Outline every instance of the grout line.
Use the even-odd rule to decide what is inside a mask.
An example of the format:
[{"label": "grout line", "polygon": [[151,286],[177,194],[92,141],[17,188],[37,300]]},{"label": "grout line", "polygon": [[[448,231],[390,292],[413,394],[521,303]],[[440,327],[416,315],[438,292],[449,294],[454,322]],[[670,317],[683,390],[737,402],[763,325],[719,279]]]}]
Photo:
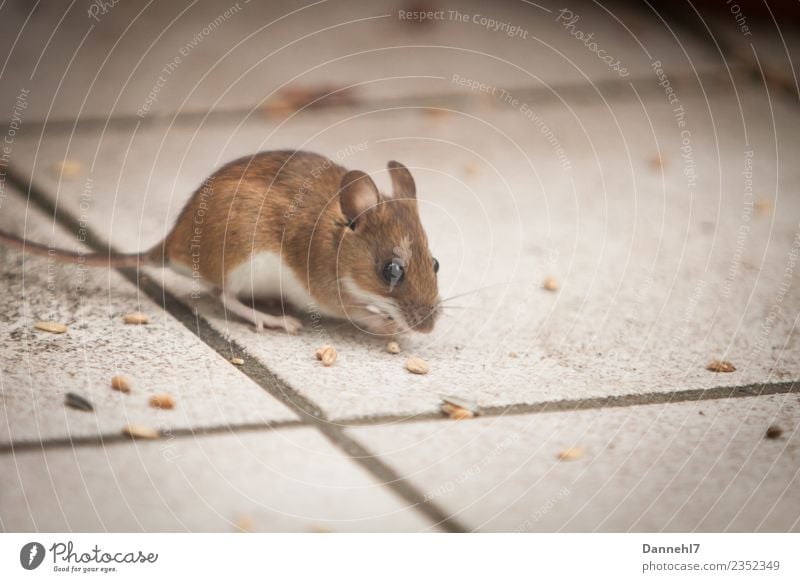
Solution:
[{"label": "grout line", "polygon": [[[108,445],[124,442],[129,443],[134,440],[121,433],[117,433],[48,439],[44,440],[23,440],[0,444],[0,454],[50,449],[74,448],[83,446]],[[273,430],[305,426],[297,420],[272,422],[214,426],[195,428],[167,429],[160,431],[161,438],[169,440],[173,438],[181,438],[225,434],[237,434],[243,432],[258,432],[264,430]]]},{"label": "grout line", "polygon": [[[800,382],[790,381],[777,383],[755,384],[705,389],[689,389],[671,392],[656,392],[595,397],[581,399],[552,401],[481,408],[479,417],[493,417],[543,414],[609,408],[619,408],[639,406],[720,400],[736,398],[766,396],[780,394],[800,394]],[[347,427],[369,426],[430,421],[439,421],[446,422],[450,420],[439,413],[427,413],[413,416],[379,416],[337,420],[337,424]]]},{"label": "grout line", "polygon": [[[800,382],[789,381],[777,383],[756,384],[706,389],[690,389],[674,392],[658,392],[520,404],[481,408],[479,418],[486,418],[572,412],[587,410],[695,402],[710,402],[735,398],[750,398],[782,394],[800,394]],[[96,436],[48,439],[41,441],[14,441],[0,445],[0,454],[4,453],[51,448],[69,448],[131,441],[128,437],[121,434],[101,434]],[[280,421],[276,422],[225,425],[190,429],[167,430],[162,433],[170,438],[183,438],[219,434],[281,430],[309,426],[301,421]],[[453,422],[440,413],[428,412],[408,415],[382,415],[347,418],[326,422],[340,428],[382,426],[396,424],[411,424],[421,422]],[[371,456],[364,450],[360,450],[357,456]],[[288,406],[293,407],[292,402],[285,402]]]},{"label": "grout line", "polygon": [[[52,133],[71,133],[95,129],[147,127],[169,125],[174,128],[183,125],[192,125],[204,120],[206,124],[237,122],[246,117],[251,121],[273,122],[260,112],[260,106],[224,108],[210,111],[198,110],[149,115],[143,119],[134,114],[122,114],[105,117],[84,117],[76,120],[67,118],[29,121],[26,126],[33,132],[40,132],[45,128]],[[536,104],[557,103],[563,99],[573,103],[583,98],[593,99],[598,92],[607,98],[634,97],[628,89],[631,82],[641,86],[637,90],[644,96],[660,94],[661,88],[651,82],[647,75],[624,80],[612,79],[599,80],[591,84],[577,82],[563,85],[535,87],[521,86],[506,90],[517,98]],[[443,92],[437,94],[395,98],[365,99],[349,104],[322,104],[300,112],[298,117],[321,112],[336,112],[358,110],[379,110],[396,107],[473,107],[487,104],[486,99],[473,93],[461,92]],[[704,79],[707,84],[707,92],[710,96],[716,91],[725,93],[727,78],[721,71],[703,71]],[[673,84],[696,83],[695,75],[679,73],[673,77]],[[491,101],[491,106],[496,107],[504,105],[499,101]]]},{"label": "grout line", "polygon": [[[345,434],[344,428],[329,422],[319,406],[280,380],[264,365],[250,357],[244,365],[234,367],[300,416],[300,424],[315,428],[353,461],[432,521],[434,525],[448,532],[461,532],[468,531],[465,527],[432,502],[394,470],[354,439]],[[148,277],[139,277],[136,268],[124,268],[117,271],[193,333],[208,346],[227,360],[230,353],[243,353],[247,351],[235,341],[226,339],[205,320],[197,315],[171,293]],[[49,215],[72,233],[80,231],[85,234],[84,243],[96,252],[106,252],[114,247],[104,245],[91,229],[83,227],[71,213],[57,209],[41,190],[23,180],[12,171],[8,171],[6,177],[9,183],[28,196],[28,200]]]}]

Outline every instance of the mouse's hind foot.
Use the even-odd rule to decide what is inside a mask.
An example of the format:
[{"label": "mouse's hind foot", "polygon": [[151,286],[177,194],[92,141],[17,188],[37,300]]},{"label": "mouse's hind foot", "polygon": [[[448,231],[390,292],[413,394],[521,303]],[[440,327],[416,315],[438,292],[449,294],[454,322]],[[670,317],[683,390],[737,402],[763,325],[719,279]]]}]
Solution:
[{"label": "mouse's hind foot", "polygon": [[259,311],[241,302],[237,297],[223,293],[220,298],[225,309],[254,324],[257,330],[270,329],[284,330],[288,333],[293,334],[301,330],[303,326],[302,322],[296,318],[288,315],[273,315]]}]

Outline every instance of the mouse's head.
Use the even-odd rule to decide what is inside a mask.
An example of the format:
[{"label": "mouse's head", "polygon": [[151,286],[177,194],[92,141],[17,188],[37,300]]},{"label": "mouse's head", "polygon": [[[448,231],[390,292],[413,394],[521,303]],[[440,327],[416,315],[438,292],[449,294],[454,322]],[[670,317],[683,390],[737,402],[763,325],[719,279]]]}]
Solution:
[{"label": "mouse's head", "polygon": [[430,333],[440,312],[437,278],[438,263],[429,250],[427,237],[419,218],[415,183],[408,169],[400,163],[392,161],[388,163],[394,193],[392,197],[381,195],[370,177],[362,171],[349,171],[341,180],[339,195],[341,210],[345,220],[337,264],[340,295],[345,313],[359,325],[374,333],[394,334],[412,331]]}]

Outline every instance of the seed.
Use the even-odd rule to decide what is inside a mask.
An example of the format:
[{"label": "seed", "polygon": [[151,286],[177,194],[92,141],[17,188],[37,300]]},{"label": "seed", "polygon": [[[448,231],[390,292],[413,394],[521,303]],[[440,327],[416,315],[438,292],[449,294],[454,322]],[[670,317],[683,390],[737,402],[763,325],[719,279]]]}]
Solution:
[{"label": "seed", "polygon": [[80,162],[72,160],[62,160],[62,161],[55,163],[51,166],[51,170],[56,177],[61,176],[68,179],[77,177],[83,172],[83,164]]},{"label": "seed", "polygon": [[755,211],[758,216],[768,216],[772,209],[772,204],[770,200],[764,199],[759,199],[754,201],[754,207]]},{"label": "seed", "polygon": [[424,360],[420,358],[416,357],[411,358],[407,359],[405,365],[407,370],[412,373],[422,375],[427,374],[430,370],[428,363]]},{"label": "seed", "polygon": [[464,173],[469,176],[474,176],[479,173],[480,167],[477,163],[473,162],[468,162],[470,163],[465,164],[463,168]]},{"label": "seed", "polygon": [[731,363],[726,361],[718,360],[712,360],[706,368],[710,371],[720,373],[730,373],[736,371],[736,367]]},{"label": "seed", "polygon": [[244,360],[238,357],[234,357],[230,359],[230,362],[235,365],[240,366],[244,364]]},{"label": "seed", "polygon": [[114,390],[125,393],[130,393],[131,387],[131,381],[125,376],[120,375],[112,377],[111,382],[111,386]]},{"label": "seed", "polygon": [[771,439],[777,439],[781,437],[783,433],[783,429],[779,426],[775,425],[771,425],[766,432],[766,438]]},{"label": "seed", "polygon": [[149,316],[143,313],[139,312],[132,312],[124,315],[123,319],[126,324],[140,325],[149,324],[150,320]]},{"label": "seed", "polygon": [[334,347],[326,345],[318,349],[316,353],[316,358],[322,361],[323,366],[329,367],[333,365],[336,361],[337,357],[337,353]]},{"label": "seed", "polygon": [[244,533],[250,533],[254,531],[254,523],[251,517],[247,516],[241,516],[235,519],[234,524],[237,532]]},{"label": "seed", "polygon": [[398,343],[394,341],[390,341],[387,345],[387,351],[392,354],[397,354],[401,351],[400,347]]},{"label": "seed", "polygon": [[543,288],[548,291],[557,291],[559,287],[557,279],[553,277],[547,277],[543,283]]},{"label": "seed", "polygon": [[558,459],[564,461],[572,461],[581,459],[585,454],[585,448],[581,446],[576,446],[565,449],[558,453]]},{"label": "seed", "polygon": [[173,397],[169,394],[165,393],[157,394],[150,397],[150,406],[154,408],[165,409],[172,409],[175,405],[175,401]]},{"label": "seed", "polygon": [[43,321],[39,321],[35,323],[35,328],[44,331],[56,334],[63,334],[68,330],[67,326],[61,323],[55,322]]},{"label": "seed", "polygon": [[665,164],[665,160],[659,155],[655,155],[648,160],[651,167],[655,170],[659,170],[663,168]]},{"label": "seed", "polygon": [[515,359],[519,357],[518,353],[516,352],[509,352],[508,356]]},{"label": "seed", "polygon": [[94,409],[92,403],[85,398],[75,393],[70,392],[66,394],[65,400],[65,404],[70,407],[78,410],[85,411],[91,411]]},{"label": "seed", "polygon": [[446,402],[441,405],[441,411],[451,419],[456,420],[461,420],[473,418],[476,415],[472,412],[474,411]]},{"label": "seed", "polygon": [[133,439],[156,439],[160,437],[160,433],[156,430],[145,426],[133,424],[130,424],[122,429],[123,434]]}]

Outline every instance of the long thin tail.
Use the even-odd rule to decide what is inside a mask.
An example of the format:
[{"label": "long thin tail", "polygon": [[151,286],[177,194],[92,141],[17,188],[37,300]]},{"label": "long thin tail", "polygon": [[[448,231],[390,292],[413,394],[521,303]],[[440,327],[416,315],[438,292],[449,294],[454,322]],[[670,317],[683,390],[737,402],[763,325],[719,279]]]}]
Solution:
[{"label": "long thin tail", "polygon": [[51,257],[61,262],[70,263],[79,263],[88,266],[103,266],[112,268],[131,267],[159,262],[162,255],[162,248],[161,244],[144,253],[116,253],[112,252],[102,253],[88,253],[74,252],[37,243],[0,231],[0,242],[32,254]]}]

